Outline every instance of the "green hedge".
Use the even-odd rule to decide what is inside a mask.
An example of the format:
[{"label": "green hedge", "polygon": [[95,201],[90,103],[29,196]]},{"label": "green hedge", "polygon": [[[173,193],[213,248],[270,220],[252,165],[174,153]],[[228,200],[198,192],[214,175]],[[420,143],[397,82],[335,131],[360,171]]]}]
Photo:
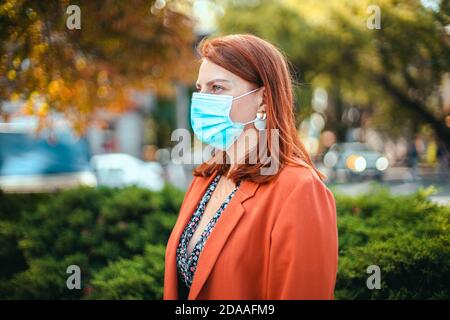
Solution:
[{"label": "green hedge", "polygon": [[[385,189],[376,186],[371,194],[352,197],[336,194],[340,250],[339,257],[339,268],[335,294],[337,299],[450,299],[450,207],[439,206],[429,200],[428,196],[434,192],[433,188],[423,189],[412,195],[402,196],[393,196]],[[367,279],[370,275],[365,272],[370,265],[378,265],[381,271],[381,289],[368,290],[366,283]]]},{"label": "green hedge", "polygon": [[91,284],[95,290],[86,298],[93,299],[161,299],[163,292],[164,254],[166,248],[162,245],[147,245],[143,255],[137,255],[130,259],[124,259],[111,263],[94,275]]},{"label": "green hedge", "polygon": [[[115,285],[110,273],[122,265],[143,264],[148,267],[145,271],[150,277],[158,279],[147,285],[151,291],[139,297],[161,297],[162,277],[161,265],[164,261],[160,251],[166,243],[184,196],[182,192],[167,185],[161,192],[153,192],[136,187],[130,187],[122,189],[81,187],[56,194],[35,196],[0,194],[0,265],[2,269],[0,276],[0,298],[57,299],[70,299],[86,297],[92,294],[100,298],[96,285],[106,299],[113,296],[140,298],[131,292],[127,294],[118,289],[119,293],[108,292],[104,289]],[[66,268],[73,264],[80,266],[83,290],[68,290],[66,286]],[[101,284],[101,280],[110,279],[110,284]],[[144,262],[139,261],[139,255],[143,255]],[[119,277],[125,274],[119,273]]]},{"label": "green hedge", "polygon": [[[78,188],[54,194],[26,195],[0,194],[0,299],[158,299],[162,298],[165,245],[183,199],[183,192],[167,185],[162,192],[153,192],[135,187],[119,189],[111,188]],[[433,189],[423,190],[408,196],[393,196],[384,189],[376,188],[368,195],[350,197],[336,193],[340,248],[339,269],[335,294],[337,299],[448,299],[450,295],[450,208],[437,205],[427,199]],[[70,290],[66,288],[67,267],[73,264],[81,267],[82,290]],[[366,286],[367,275],[366,270],[369,265],[378,265],[381,269],[381,290],[369,290]]]}]

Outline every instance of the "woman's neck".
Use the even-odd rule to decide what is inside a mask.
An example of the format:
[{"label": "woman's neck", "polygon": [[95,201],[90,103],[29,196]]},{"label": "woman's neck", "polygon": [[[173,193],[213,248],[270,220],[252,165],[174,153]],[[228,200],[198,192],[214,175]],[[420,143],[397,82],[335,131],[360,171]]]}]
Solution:
[{"label": "woman's neck", "polygon": [[227,156],[227,160],[230,164],[229,173],[236,169],[238,165],[245,163],[246,155],[250,153],[253,149],[257,147],[258,140],[258,136],[257,132],[254,128],[250,127],[242,133],[236,141],[226,152]]}]

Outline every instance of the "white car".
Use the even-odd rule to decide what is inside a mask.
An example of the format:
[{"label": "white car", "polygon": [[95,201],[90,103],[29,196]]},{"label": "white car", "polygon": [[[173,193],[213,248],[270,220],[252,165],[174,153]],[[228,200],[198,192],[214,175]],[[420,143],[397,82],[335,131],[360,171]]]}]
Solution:
[{"label": "white car", "polygon": [[91,158],[91,165],[97,177],[98,185],[102,185],[112,187],[122,187],[130,185],[134,185],[156,191],[161,190],[164,186],[164,172],[162,166],[157,162],[145,162],[137,158],[127,154],[119,153],[111,153],[109,154],[96,155]]}]

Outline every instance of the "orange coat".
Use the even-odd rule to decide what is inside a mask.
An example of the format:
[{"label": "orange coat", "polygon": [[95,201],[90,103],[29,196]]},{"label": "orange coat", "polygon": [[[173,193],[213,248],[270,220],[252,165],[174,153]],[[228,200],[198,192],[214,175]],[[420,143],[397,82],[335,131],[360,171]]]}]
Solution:
[{"label": "orange coat", "polygon": [[[188,299],[212,300],[225,299],[333,299],[338,261],[338,242],[335,201],[333,195],[308,164],[303,161],[303,166],[286,166],[275,180],[268,184],[261,185],[244,180],[221,215],[207,240],[199,258]],[[206,177],[194,177],[182,204],[178,218],[168,241],[165,256],[164,299],[178,299],[177,282],[176,251],[181,234],[196,208],[206,189],[215,176]]]}]

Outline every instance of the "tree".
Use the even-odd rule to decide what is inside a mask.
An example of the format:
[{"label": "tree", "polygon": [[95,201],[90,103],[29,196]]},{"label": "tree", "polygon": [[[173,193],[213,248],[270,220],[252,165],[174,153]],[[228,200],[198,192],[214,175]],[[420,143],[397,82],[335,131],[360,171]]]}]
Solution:
[{"label": "tree", "polygon": [[[246,3],[228,0],[224,14],[219,23],[220,33],[250,32],[258,35],[281,47],[293,65],[293,69],[299,76],[299,80],[307,85],[301,89],[309,90],[311,86],[321,86],[327,89],[333,103],[348,107],[353,106],[368,109],[373,113],[371,119],[374,126],[380,127],[390,134],[404,134],[404,127],[414,128],[418,125],[428,125],[433,128],[438,138],[450,149],[450,129],[445,122],[446,115],[443,111],[438,92],[444,74],[450,72],[450,36],[445,31],[450,22],[450,3],[441,0],[439,9],[434,10],[424,7],[420,0],[381,0],[376,2],[381,14],[381,29],[368,29],[367,22],[374,13],[370,10],[371,0],[330,0],[321,2],[310,0],[294,1],[296,0],[274,1],[261,0]],[[341,121],[339,112],[335,120],[335,127]]]},{"label": "tree", "polygon": [[[191,0],[150,1],[136,0],[129,2],[111,0],[99,1],[79,0],[74,8],[68,0],[39,1],[25,0],[5,0],[0,5],[0,101],[24,101],[22,111],[27,114],[34,114],[43,119],[53,110],[64,113],[74,126],[77,132],[83,132],[99,110],[103,109],[112,112],[121,112],[132,106],[130,89],[151,90],[161,95],[168,95],[175,81],[192,83],[194,57],[192,47],[194,40],[193,23],[190,18]],[[81,29],[69,28],[77,25],[74,20],[79,19]]]}]

